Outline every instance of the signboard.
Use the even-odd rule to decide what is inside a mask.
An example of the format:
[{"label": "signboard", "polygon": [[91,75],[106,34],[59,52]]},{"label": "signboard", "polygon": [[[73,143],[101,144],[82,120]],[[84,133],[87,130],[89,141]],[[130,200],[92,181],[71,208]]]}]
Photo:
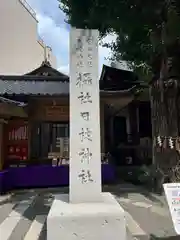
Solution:
[{"label": "signboard", "polygon": [[16,121],[9,121],[9,122],[6,127],[7,143],[6,141],[7,151],[7,159],[10,160],[27,160],[28,156],[28,123],[24,121],[18,121],[14,120]]},{"label": "signboard", "polygon": [[172,219],[174,227],[175,230],[178,235],[180,235],[180,183],[166,183],[168,184],[163,184],[164,189],[166,197],[168,204]]},{"label": "signboard", "polygon": [[46,112],[46,116],[49,117],[53,117],[68,116],[69,114],[69,106],[48,106],[45,108]]},{"label": "signboard", "polygon": [[96,30],[80,29],[72,28],[70,34],[70,201],[74,203],[89,202],[95,202],[100,201],[101,195],[101,171],[100,136],[100,127],[99,94],[98,63],[98,31]]}]

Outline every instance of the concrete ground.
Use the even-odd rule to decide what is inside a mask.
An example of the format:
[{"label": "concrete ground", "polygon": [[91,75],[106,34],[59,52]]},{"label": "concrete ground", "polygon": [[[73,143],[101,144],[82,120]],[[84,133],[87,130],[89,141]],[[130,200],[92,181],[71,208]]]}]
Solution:
[{"label": "concrete ground", "polygon": [[[0,196],[0,239],[5,240],[46,240],[46,218],[52,203],[55,195],[61,192],[68,192],[68,188],[57,188],[55,189],[47,189],[25,190],[13,192],[12,195]],[[113,193],[118,201],[126,212],[127,229],[128,239],[126,240],[176,240],[180,239],[180,236],[176,236],[173,227],[166,202],[164,197],[149,193],[145,190],[141,189],[129,184],[120,184],[115,186],[105,186],[103,191],[108,191]]]}]

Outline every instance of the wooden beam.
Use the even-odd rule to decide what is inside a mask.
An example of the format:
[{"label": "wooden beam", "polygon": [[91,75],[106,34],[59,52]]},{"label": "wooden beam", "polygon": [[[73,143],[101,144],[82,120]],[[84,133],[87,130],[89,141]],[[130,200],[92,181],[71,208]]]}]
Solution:
[{"label": "wooden beam", "polygon": [[26,118],[27,117],[27,113],[25,112],[23,107],[17,106],[14,104],[4,103],[0,103],[0,115],[7,116],[13,116]]}]

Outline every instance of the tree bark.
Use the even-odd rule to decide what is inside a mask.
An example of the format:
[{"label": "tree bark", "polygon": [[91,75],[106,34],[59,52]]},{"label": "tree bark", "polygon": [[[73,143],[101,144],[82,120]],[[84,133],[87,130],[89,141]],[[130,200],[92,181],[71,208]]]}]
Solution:
[{"label": "tree bark", "polygon": [[[159,147],[157,143],[153,145],[153,162],[157,171],[157,175],[158,177],[156,185],[159,190],[162,190],[162,184],[165,182],[172,182],[179,181],[178,173],[179,171],[179,154],[175,147],[171,149],[169,145],[169,138],[171,137],[175,139],[179,134],[179,105],[180,101],[179,94],[179,88],[180,76],[178,72],[180,68],[177,68],[177,59],[179,62],[179,56],[175,55],[174,52],[168,52],[170,61],[167,63],[169,64],[166,68],[165,75],[154,82],[153,83],[150,90],[151,92],[151,99],[152,121],[152,135],[154,140],[157,139],[157,136],[165,137],[164,139],[163,146]],[[173,145],[175,146],[175,141]]]}]

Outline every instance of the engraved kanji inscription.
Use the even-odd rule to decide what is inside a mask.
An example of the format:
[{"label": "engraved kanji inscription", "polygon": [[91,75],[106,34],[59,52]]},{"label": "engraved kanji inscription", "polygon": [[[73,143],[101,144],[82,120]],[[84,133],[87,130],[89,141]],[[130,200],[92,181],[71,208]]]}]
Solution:
[{"label": "engraved kanji inscription", "polygon": [[92,85],[92,78],[90,73],[78,73],[77,75],[76,86],[81,87],[84,85]]},{"label": "engraved kanji inscription", "polygon": [[88,163],[89,164],[92,158],[92,153],[89,148],[82,148],[79,153],[79,155],[81,163]]},{"label": "engraved kanji inscription", "polygon": [[88,53],[88,59],[91,60],[92,60],[92,54],[90,53]]},{"label": "engraved kanji inscription", "polygon": [[78,51],[82,52],[83,50],[83,43],[81,38],[78,38],[77,41],[76,47],[76,51]]},{"label": "engraved kanji inscription", "polygon": [[90,46],[88,46],[88,52],[92,52],[93,50],[94,49]]},{"label": "engraved kanji inscription", "polygon": [[80,92],[80,96],[79,94],[78,99],[80,100],[81,104],[90,103],[92,103],[92,98],[89,92]]},{"label": "engraved kanji inscription", "polygon": [[87,37],[87,41],[88,45],[92,45],[93,43],[93,38],[91,34]]},{"label": "engraved kanji inscription", "polygon": [[91,66],[93,65],[91,60],[88,60],[87,63],[89,67],[93,67]]},{"label": "engraved kanji inscription", "polygon": [[80,114],[82,118],[86,121],[89,121],[90,119],[90,113],[88,112],[81,112]]},{"label": "engraved kanji inscription", "polygon": [[76,63],[78,64],[76,64],[78,68],[82,68],[83,66],[83,61],[81,59]]},{"label": "engraved kanji inscription", "polygon": [[92,141],[92,131],[88,128],[82,128],[80,133],[79,134],[81,141],[82,142],[86,141],[84,140]]},{"label": "engraved kanji inscription", "polygon": [[86,170],[82,169],[78,176],[78,177],[81,181],[82,184],[89,183],[89,182],[93,182],[92,176],[90,170]]}]

